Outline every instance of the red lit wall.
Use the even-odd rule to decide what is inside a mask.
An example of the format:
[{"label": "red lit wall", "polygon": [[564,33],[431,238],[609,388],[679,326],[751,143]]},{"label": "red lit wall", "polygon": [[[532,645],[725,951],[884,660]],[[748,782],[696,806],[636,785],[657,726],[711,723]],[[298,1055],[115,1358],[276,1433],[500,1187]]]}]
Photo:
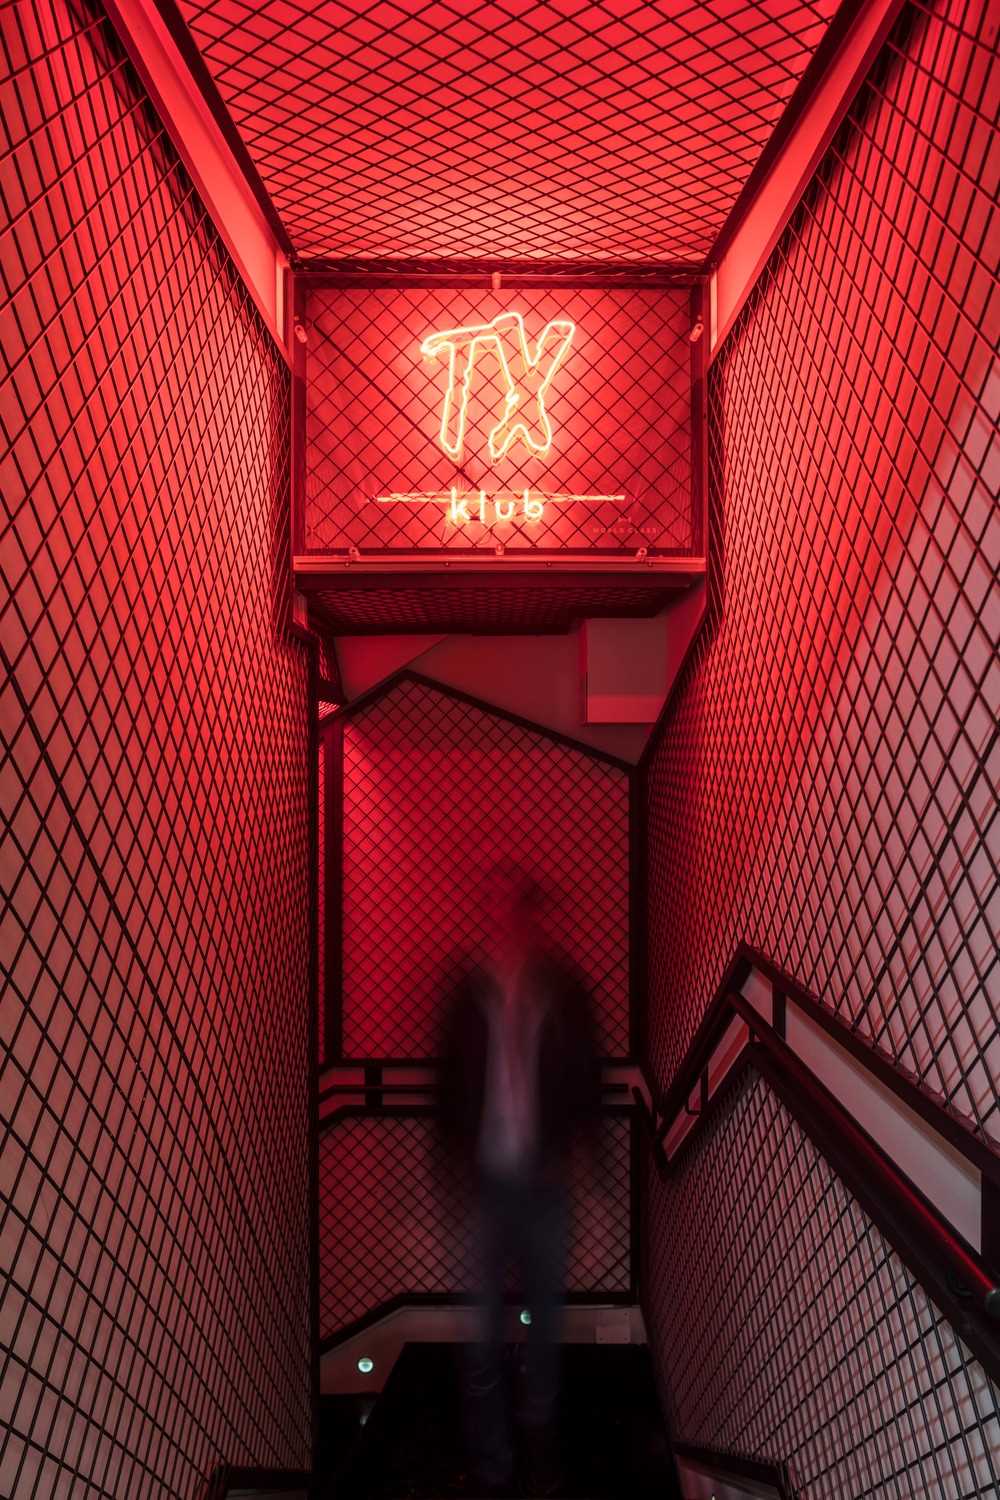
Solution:
[{"label": "red lit wall", "polygon": [[995,506],[997,401],[992,346],[999,306],[988,247],[996,229],[982,115],[976,112],[989,53],[983,9],[952,6],[949,19],[909,10],[712,372],[711,464],[717,561],[709,622],[653,762],[650,776],[652,1052],[660,1078],[668,1082],[739,938],[765,951],[994,1138],[1000,1140],[1000,1083],[985,1054],[995,1029],[995,961],[984,916],[997,887],[987,830],[998,766],[991,708],[998,698],[994,577],[1000,546]]},{"label": "red lit wall", "polygon": [[[404,675],[322,731],[323,740],[340,736],[326,764],[327,865],[343,892],[323,949],[328,1064],[343,1056],[357,1062],[431,1060],[436,1055],[443,997],[456,963],[469,958],[484,935],[483,880],[492,865],[513,860],[534,871],[552,901],[546,920],[552,938],[580,964],[592,988],[603,1050],[611,1058],[629,1054],[629,842],[630,770],[600,753],[566,742],[442,686]],[[466,1298],[477,1290],[465,1182],[441,1155],[429,1110],[405,1096],[386,1094],[389,1110],[330,1115],[319,1141],[320,1335],[331,1340],[397,1299]],[[592,1299],[632,1297],[633,1121],[607,1117],[600,1192],[583,1166],[573,1184],[569,1290]]]},{"label": "red lit wall", "polygon": [[806,1500],[836,1500],[864,1496],[994,1496],[1000,1484],[1000,1393],[877,1229],[763,1080],[750,1072],[692,1149],[679,1176],[664,1186],[654,1174],[650,1183],[648,1276],[645,1309],[671,1432],[679,1439],[736,1453],[789,1463],[796,1494]]},{"label": "red lit wall", "polygon": [[592,987],[605,1054],[622,1058],[629,1050],[629,769],[425,683],[405,679],[345,720],[343,731],[342,856],[343,904],[341,1032],[343,1055],[354,1059],[425,1058],[434,1054],[440,1018],[439,1003],[451,962],[470,953],[483,935],[482,881],[491,866],[511,859],[534,871],[553,900],[549,920],[553,938],[579,963]]},{"label": "red lit wall", "polygon": [[6,1368],[0,1492],[17,1496],[196,1497],[219,1462],[299,1467],[309,1462],[306,672],[302,651],[286,640],[288,376],[105,22],[86,4],[6,7],[2,39],[16,87],[4,86],[4,212],[18,227],[4,265],[4,561],[11,592],[3,605],[4,864],[11,876],[2,934],[13,977],[3,1002],[3,1139]]},{"label": "red lit wall", "polygon": [[[995,833],[997,659],[996,383],[988,387],[998,304],[989,246],[997,244],[986,108],[996,81],[995,33],[982,2],[907,9],[711,373],[710,446],[715,563],[709,618],[649,768],[651,1060],[661,1086],[670,1082],[739,939],[763,950],[993,1139],[1000,1139],[996,1028],[997,961],[986,914],[997,893]],[[653,1181],[645,1297],[676,1437],[792,1461],[802,1495],[942,1493],[960,1472],[966,1494],[994,1493],[999,1432],[996,1391],[760,1081],[743,1084],[669,1187]]]}]

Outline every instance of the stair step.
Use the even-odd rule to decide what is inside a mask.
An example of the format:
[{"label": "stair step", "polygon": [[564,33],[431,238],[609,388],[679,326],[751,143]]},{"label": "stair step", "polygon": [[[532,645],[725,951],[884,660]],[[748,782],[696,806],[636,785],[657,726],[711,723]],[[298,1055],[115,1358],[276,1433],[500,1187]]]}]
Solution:
[{"label": "stair step", "polygon": [[[318,1489],[325,1500],[488,1500],[470,1472],[462,1438],[461,1345],[406,1344],[356,1442],[329,1443],[330,1453],[342,1459],[326,1490]],[[564,1482],[548,1500],[678,1500],[676,1474],[659,1410],[648,1349],[639,1345],[566,1345],[562,1349],[563,1379],[559,1428]],[[505,1353],[506,1376],[515,1389],[524,1346],[511,1345]],[[516,1476],[507,1500],[541,1500]]]}]

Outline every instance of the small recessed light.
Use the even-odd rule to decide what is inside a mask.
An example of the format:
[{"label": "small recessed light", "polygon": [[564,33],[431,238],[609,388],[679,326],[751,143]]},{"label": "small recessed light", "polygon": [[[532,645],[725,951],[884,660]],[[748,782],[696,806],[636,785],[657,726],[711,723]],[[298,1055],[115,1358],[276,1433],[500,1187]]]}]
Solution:
[{"label": "small recessed light", "polygon": [[530,1326],[532,1322],[532,1315],[529,1309],[522,1309],[519,1315],[520,1321],[524,1326]]},{"label": "small recessed light", "polygon": [[358,1359],[357,1366],[359,1372],[366,1375],[372,1372],[374,1368],[374,1361],[369,1357],[365,1356]]}]

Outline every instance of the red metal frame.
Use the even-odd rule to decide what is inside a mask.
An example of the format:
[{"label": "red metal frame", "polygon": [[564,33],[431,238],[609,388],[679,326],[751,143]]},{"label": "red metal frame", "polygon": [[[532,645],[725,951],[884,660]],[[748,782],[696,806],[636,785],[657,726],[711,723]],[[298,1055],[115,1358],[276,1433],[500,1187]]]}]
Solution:
[{"label": "red metal frame", "polygon": [[[690,273],[667,267],[585,267],[512,266],[492,261],[462,268],[454,263],[393,265],[352,262],[329,267],[322,273],[296,269],[293,323],[295,386],[295,412],[293,418],[293,556],[300,587],[308,577],[314,590],[320,577],[343,579],[370,571],[437,572],[443,567],[481,571],[486,567],[507,578],[544,568],[550,577],[569,568],[613,573],[640,564],[642,575],[663,574],[685,579],[704,571],[704,526],[700,519],[705,495],[706,410],[701,383],[704,367],[704,337],[692,343],[691,452],[699,464],[692,483],[693,534],[695,541],[691,550],[651,545],[647,548],[512,547],[499,565],[492,549],[478,546],[377,549],[367,547],[360,555],[348,557],[345,551],[310,550],[306,543],[307,472],[306,389],[305,341],[308,337],[308,298],[310,290],[345,288],[403,290],[415,287],[493,291],[492,276],[500,274],[503,288],[562,288],[569,292],[598,288],[617,290],[692,287],[692,323],[705,319],[705,282]],[[303,343],[295,336],[301,326]]]},{"label": "red metal frame", "polygon": [[904,5],[904,0],[844,0],[706,257],[705,265],[717,286],[720,304],[707,358],[712,360],[757,282],[763,268],[878,55]]},{"label": "red metal frame", "polygon": [[[674,591],[705,575],[707,529],[707,404],[703,395],[707,351],[707,282],[681,267],[511,263],[406,263],[339,262],[306,271],[300,265],[293,274],[291,337],[293,372],[292,445],[292,548],[297,588],[309,597],[318,617],[330,632],[394,633],[407,630],[500,633],[514,630],[563,631],[583,616],[656,614]],[[488,287],[498,271],[504,287],[691,287],[692,325],[700,319],[706,330],[691,346],[692,498],[695,544],[693,554],[641,558],[630,553],[605,556],[580,550],[532,555],[510,551],[500,560],[484,549],[443,554],[436,550],[415,553],[366,551],[356,559],[307,551],[305,543],[307,298],[310,287]],[[353,603],[348,591],[359,591]]]}]

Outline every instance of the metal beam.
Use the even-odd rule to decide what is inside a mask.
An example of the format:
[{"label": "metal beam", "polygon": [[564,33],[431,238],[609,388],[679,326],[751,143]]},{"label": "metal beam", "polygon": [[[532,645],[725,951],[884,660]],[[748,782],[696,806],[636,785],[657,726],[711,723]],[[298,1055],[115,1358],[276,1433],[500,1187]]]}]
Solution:
[{"label": "metal beam", "polygon": [[165,128],[270,332],[287,358],[284,284],[291,247],[256,172],[237,154],[220,125],[186,57],[153,0],[104,0],[106,11]]},{"label": "metal beam", "polygon": [[755,169],[716,240],[707,262],[712,274],[709,358],[713,358],[743,307],[773,249],[869,71],[903,5],[903,0],[844,0]]}]

